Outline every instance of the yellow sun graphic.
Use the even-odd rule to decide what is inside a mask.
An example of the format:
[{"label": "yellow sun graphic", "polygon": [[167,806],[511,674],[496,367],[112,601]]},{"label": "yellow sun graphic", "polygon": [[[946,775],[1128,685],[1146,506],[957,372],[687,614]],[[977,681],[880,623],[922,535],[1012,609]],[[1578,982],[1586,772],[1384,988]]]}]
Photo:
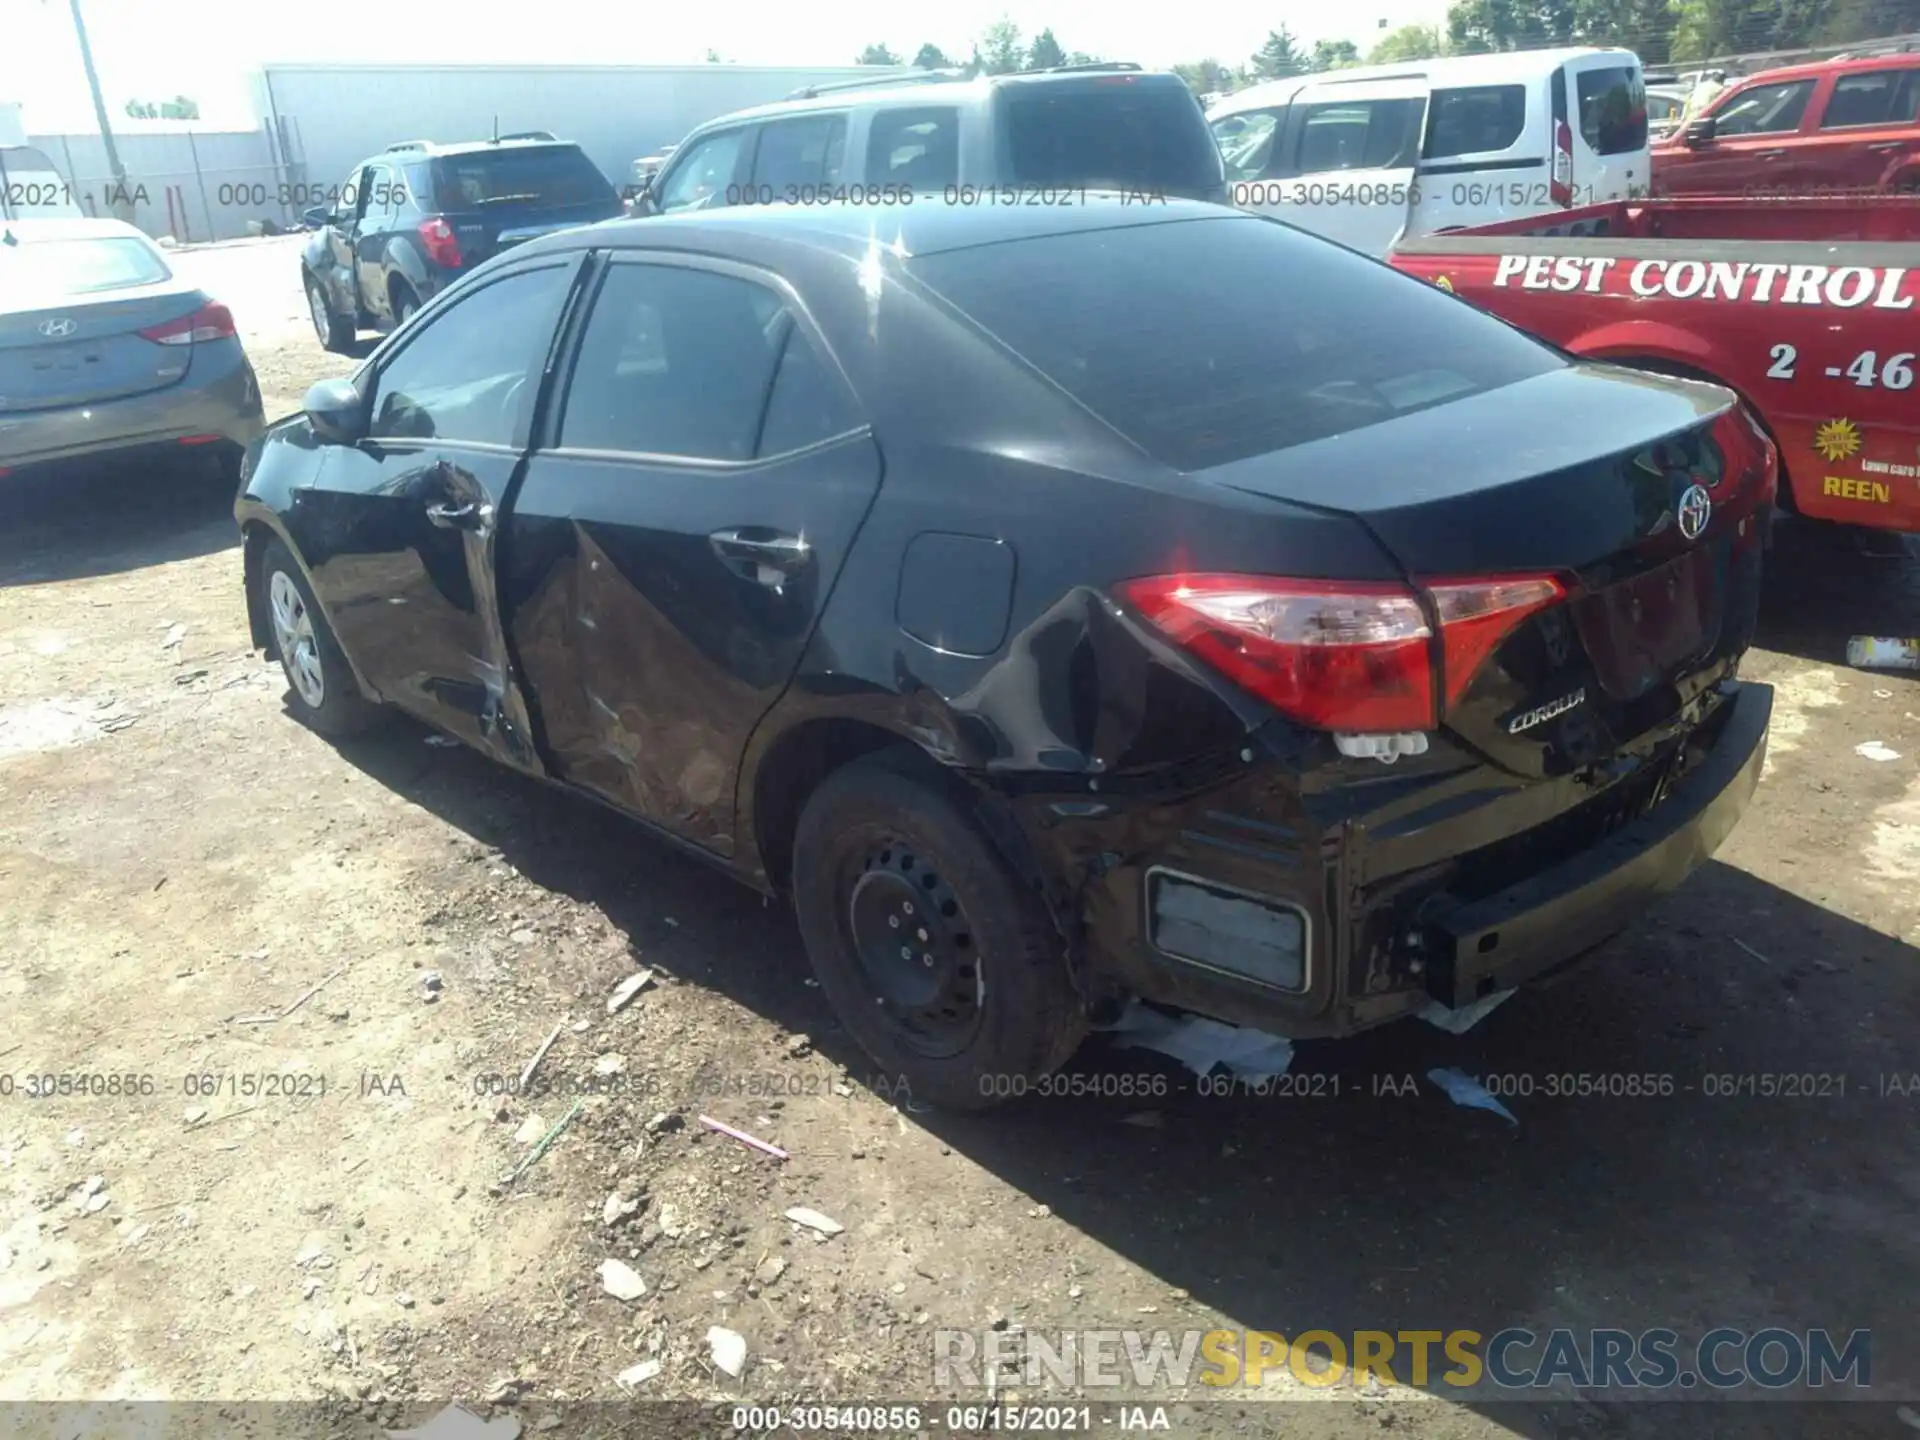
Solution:
[{"label": "yellow sun graphic", "polygon": [[1861,439],[1858,430],[1851,421],[1843,418],[1824,423],[1817,430],[1813,442],[1815,450],[1829,461],[1843,460],[1857,453],[1861,447]]},{"label": "yellow sun graphic", "polygon": [[1445,275],[1441,275],[1434,282],[1437,287],[1449,293],[1454,293],[1454,287],[1449,277]]}]

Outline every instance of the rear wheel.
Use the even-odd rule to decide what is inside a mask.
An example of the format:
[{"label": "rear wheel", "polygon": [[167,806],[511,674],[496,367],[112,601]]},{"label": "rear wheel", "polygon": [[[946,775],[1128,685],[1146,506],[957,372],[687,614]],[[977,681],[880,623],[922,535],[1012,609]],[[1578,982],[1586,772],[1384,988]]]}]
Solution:
[{"label": "rear wheel", "polygon": [[356,337],[353,320],[334,309],[323,287],[315,276],[308,272],[304,275],[304,285],[317,338],[325,350],[336,353],[348,353]]},{"label": "rear wheel", "polygon": [[282,542],[271,542],[262,558],[259,583],[276,650],[290,689],[289,706],[302,721],[321,734],[338,737],[359,733],[380,724],[387,716],[383,709],[365,698],[326,619],[316,603],[305,577]]},{"label": "rear wheel", "polygon": [[393,311],[396,329],[406,323],[420,307],[418,298],[407,284],[396,282],[393,293]]},{"label": "rear wheel", "polygon": [[853,763],[830,776],[810,799],[800,819],[794,847],[794,894],[800,926],[818,981],[855,1040],[908,1095],[954,1109],[983,1109],[1023,1091],[1022,1082],[1052,1073],[1069,1058],[1085,1033],[1084,1017],[1068,977],[1062,942],[1035,895],[1008,867],[964,809],[943,792],[881,756]]}]

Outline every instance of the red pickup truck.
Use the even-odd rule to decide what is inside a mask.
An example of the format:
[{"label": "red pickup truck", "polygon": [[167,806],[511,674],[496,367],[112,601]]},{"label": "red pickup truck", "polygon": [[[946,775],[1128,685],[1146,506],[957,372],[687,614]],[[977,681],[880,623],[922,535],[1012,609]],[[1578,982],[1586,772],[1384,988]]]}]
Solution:
[{"label": "red pickup truck", "polygon": [[1576,355],[1720,383],[1740,394],[1782,453],[1782,505],[1802,516],[1893,530],[1920,530],[1920,196],[1875,198],[1642,200],[1611,203],[1406,240],[1390,253],[1389,262]]}]

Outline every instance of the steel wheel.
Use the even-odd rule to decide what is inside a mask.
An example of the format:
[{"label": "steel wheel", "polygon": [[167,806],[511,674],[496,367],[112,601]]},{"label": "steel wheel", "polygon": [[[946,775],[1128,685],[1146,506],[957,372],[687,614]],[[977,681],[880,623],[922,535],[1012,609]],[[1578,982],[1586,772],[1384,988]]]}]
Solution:
[{"label": "steel wheel", "polygon": [[971,1043],[982,1022],[985,981],[972,927],[951,887],[908,843],[895,839],[875,847],[864,858],[846,893],[845,932],[884,1015],[904,1045],[928,1059],[959,1054]]},{"label": "steel wheel", "polygon": [[284,570],[276,570],[271,577],[269,587],[269,606],[276,643],[287,678],[302,701],[316,711],[325,704],[326,697],[324,673],[311,615],[304,598],[291,577]]}]

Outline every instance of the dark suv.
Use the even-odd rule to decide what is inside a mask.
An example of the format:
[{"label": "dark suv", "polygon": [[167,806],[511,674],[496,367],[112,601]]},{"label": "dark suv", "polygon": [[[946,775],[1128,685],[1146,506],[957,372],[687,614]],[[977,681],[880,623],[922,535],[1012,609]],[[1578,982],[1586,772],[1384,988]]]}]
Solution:
[{"label": "dark suv", "polygon": [[621,215],[622,203],[613,186],[578,146],[541,133],[444,146],[423,141],[400,142],[357,166],[339,190],[326,192],[327,204],[308,209],[301,218],[316,230],[302,253],[303,282],[317,335],[327,350],[349,350],[360,329],[394,329],[437,292],[479,262],[532,237]]},{"label": "dark suv", "polygon": [[730,114],[705,124],[682,141],[635,202],[636,215],[745,204],[942,204],[979,208],[1073,204],[1087,191],[1112,190],[1156,201],[1179,198],[1227,203],[1228,195],[1221,157],[1196,98],[1179,76],[1123,64],[1100,64],[971,79],[941,71],[807,88],[788,100]]}]

